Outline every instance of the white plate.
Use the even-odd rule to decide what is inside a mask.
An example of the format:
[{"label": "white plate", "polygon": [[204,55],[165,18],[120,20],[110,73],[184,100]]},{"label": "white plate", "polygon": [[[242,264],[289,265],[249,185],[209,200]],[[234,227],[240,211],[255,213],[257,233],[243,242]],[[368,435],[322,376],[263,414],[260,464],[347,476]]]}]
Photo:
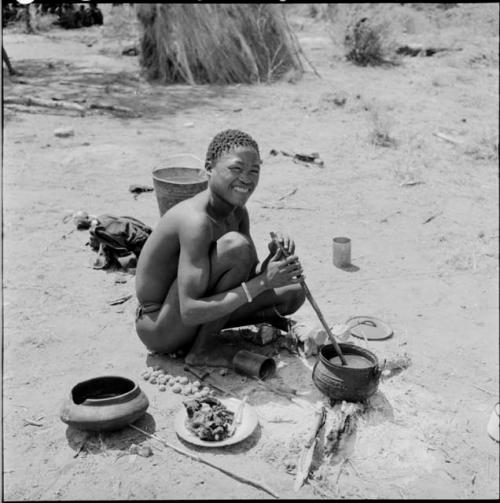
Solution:
[{"label": "white plate", "polygon": [[[179,411],[175,418],[175,429],[178,436],[187,442],[196,445],[206,447],[220,447],[235,444],[249,437],[254,431],[258,424],[258,418],[253,408],[246,403],[243,409],[241,422],[232,436],[220,441],[207,441],[201,439],[188,429],[185,423],[187,418],[187,412],[184,406]],[[235,413],[241,401],[233,398],[219,399],[221,403],[231,411]]]}]

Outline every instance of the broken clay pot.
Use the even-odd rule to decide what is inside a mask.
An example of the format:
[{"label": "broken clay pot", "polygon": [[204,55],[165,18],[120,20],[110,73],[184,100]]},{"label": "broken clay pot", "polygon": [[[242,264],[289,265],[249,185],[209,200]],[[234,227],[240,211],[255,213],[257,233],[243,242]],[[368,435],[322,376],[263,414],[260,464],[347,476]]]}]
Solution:
[{"label": "broken clay pot", "polygon": [[137,420],[144,415],[149,405],[148,398],[136,383],[127,378],[116,376],[103,376],[81,382],[73,387],[68,398],[64,402],[61,408],[60,417],[63,422],[78,429],[93,431],[110,431],[120,429]]}]

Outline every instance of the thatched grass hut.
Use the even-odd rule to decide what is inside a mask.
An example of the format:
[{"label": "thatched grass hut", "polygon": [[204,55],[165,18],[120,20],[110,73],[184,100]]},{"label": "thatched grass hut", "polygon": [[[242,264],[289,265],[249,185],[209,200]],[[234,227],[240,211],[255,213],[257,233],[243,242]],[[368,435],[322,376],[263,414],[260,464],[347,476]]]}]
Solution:
[{"label": "thatched grass hut", "polygon": [[137,14],[142,28],[140,61],[148,79],[165,83],[214,84],[273,82],[292,70],[301,74],[303,70],[299,55],[299,46],[285,18],[280,5],[265,4],[137,4]]}]

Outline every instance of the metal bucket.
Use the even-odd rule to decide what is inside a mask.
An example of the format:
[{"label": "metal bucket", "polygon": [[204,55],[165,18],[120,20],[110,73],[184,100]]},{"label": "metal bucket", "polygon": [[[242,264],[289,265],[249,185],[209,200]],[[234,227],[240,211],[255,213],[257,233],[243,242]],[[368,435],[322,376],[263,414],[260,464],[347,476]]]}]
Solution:
[{"label": "metal bucket", "polygon": [[333,363],[329,360],[339,355],[338,354],[333,344],[329,344],[322,347],[319,353],[318,359],[313,370],[313,380],[318,389],[330,398],[334,400],[343,400],[355,402],[365,400],[374,394],[377,390],[381,372],[377,356],[368,350],[349,343],[340,343],[339,346],[344,356],[349,355],[357,355],[365,358],[368,362],[367,368],[357,368]]},{"label": "metal bucket", "polygon": [[165,212],[176,204],[206,189],[208,182],[208,177],[206,171],[202,168],[202,164],[201,160],[194,156],[187,154],[180,154],[169,158],[165,162],[166,166],[155,168],[152,173],[154,187],[160,214],[161,217]]}]

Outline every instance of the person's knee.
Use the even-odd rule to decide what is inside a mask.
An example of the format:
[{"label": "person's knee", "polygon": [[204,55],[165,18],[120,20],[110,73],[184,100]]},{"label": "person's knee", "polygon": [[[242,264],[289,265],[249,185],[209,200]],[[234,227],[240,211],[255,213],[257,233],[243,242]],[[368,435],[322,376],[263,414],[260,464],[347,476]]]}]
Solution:
[{"label": "person's knee", "polygon": [[137,335],[146,348],[150,351],[161,353],[173,353],[192,343],[197,329],[196,327],[191,330],[177,331],[171,329],[167,331],[159,323],[151,323],[146,320],[136,320],[135,326]]},{"label": "person's knee", "polygon": [[223,235],[218,241],[218,251],[224,258],[224,259],[236,264],[246,264],[254,262],[256,258],[254,248],[249,238],[243,234],[233,231],[231,231]]},{"label": "person's knee", "polygon": [[282,315],[288,315],[293,313],[297,311],[304,303],[306,298],[305,293],[303,289],[300,284],[296,284],[289,287],[286,293],[283,298],[283,303],[282,303],[280,311]]}]

